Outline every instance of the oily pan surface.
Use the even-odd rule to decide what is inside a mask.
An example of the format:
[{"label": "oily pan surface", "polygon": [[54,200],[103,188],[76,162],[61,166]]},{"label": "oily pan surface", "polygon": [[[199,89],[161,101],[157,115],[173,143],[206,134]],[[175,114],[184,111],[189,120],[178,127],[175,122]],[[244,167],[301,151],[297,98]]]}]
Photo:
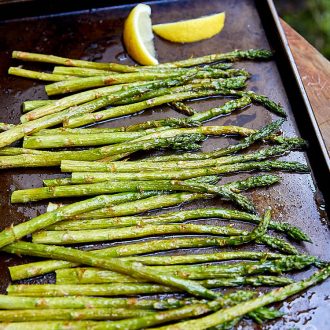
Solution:
[{"label": "oily pan surface", "polygon": [[[21,103],[26,100],[47,98],[42,83],[6,75],[8,67],[22,64],[26,67],[39,70],[52,68],[46,64],[17,62],[10,58],[12,50],[19,50],[52,54],[66,57],[100,61],[111,61],[127,64],[134,63],[126,54],[122,44],[122,34],[123,24],[132,6],[122,6],[71,14],[4,22],[0,24],[0,118],[0,122],[18,123],[21,114],[20,107]],[[212,1],[195,0],[152,3],[152,19],[154,24],[192,18],[219,12],[226,11],[226,21],[223,31],[212,39],[190,44],[174,44],[156,37],[155,43],[160,63],[237,49],[260,48],[270,48],[253,0],[232,0]],[[321,196],[310,174],[293,174],[279,173],[282,179],[281,183],[270,188],[260,189],[247,193],[256,205],[259,212],[263,212],[267,206],[272,206],[274,219],[291,223],[303,229],[313,240],[313,244],[305,243],[298,246],[301,251],[318,256],[326,260],[330,260],[330,236]],[[0,228],[19,223],[44,212],[48,202],[10,205],[11,191],[42,186],[42,179],[62,176],[58,168],[50,169],[37,168],[6,170],[1,172],[0,188],[1,192],[1,209]],[[324,329],[330,326],[325,313],[329,310],[329,302],[330,282],[326,282],[283,304],[282,310],[286,313],[284,317],[265,326],[273,329],[308,326]],[[238,62],[235,67],[243,67],[253,74],[248,83],[248,88],[281,103],[289,115],[282,128],[287,136],[299,135],[294,120],[288,99],[274,60],[269,62]],[[278,118],[260,106],[253,105],[247,109],[213,121],[206,125],[243,125],[250,128],[258,128]],[[147,110],[141,114],[101,124],[108,127],[127,125],[148,120],[181,115],[166,106],[161,106],[154,110]],[[37,259],[0,254],[0,290],[3,294],[9,282],[8,266]],[[203,110],[225,103],[222,97],[189,102],[197,110]],[[212,150],[234,142],[232,138],[209,138],[203,145],[203,150]],[[199,201],[186,205],[185,208],[216,206],[230,207],[230,205],[215,199],[210,201]],[[294,152],[283,159],[294,161],[308,162],[303,153]],[[28,282],[42,283],[48,280],[53,280],[53,276],[44,276]],[[243,178],[247,174],[238,174],[229,178],[223,178],[222,182]],[[198,252],[209,251],[213,249],[202,249]]]}]

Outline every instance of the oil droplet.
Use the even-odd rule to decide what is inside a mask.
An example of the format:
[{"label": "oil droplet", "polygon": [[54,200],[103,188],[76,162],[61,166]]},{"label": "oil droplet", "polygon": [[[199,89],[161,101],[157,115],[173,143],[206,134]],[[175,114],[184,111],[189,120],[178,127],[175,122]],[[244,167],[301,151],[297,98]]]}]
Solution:
[{"label": "oil droplet", "polygon": [[120,61],[124,61],[127,60],[128,56],[126,52],[122,52],[118,53],[115,57],[116,59]]}]

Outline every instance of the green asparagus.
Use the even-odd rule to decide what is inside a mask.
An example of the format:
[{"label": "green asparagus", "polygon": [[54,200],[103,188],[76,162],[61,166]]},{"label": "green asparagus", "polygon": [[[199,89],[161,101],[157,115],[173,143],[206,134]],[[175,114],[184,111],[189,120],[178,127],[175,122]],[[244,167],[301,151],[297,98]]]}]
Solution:
[{"label": "green asparagus", "polygon": [[207,329],[208,328],[231,320],[244,315],[260,307],[262,307],[272,303],[281,301],[291,296],[327,279],[330,275],[330,266],[328,266],[323,269],[314,273],[311,277],[288,285],[280,289],[277,289],[253,299],[239,304],[235,306],[220,310],[220,311],[205,317],[188,321],[181,322],[176,324],[163,327],[164,330],[176,330],[185,329],[192,327],[197,330]]}]

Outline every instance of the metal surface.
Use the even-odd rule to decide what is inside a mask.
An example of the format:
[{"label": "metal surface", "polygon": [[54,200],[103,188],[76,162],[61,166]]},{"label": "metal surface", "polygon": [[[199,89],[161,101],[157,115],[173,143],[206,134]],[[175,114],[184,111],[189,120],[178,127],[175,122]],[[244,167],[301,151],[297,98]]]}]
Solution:
[{"label": "metal surface", "polygon": [[[313,240],[314,244],[301,244],[298,248],[302,251],[330,260],[330,233],[325,212],[325,204],[320,188],[327,200],[330,195],[324,187],[329,180],[329,174],[325,159],[311,115],[309,106],[293,63],[278,25],[277,20],[270,1],[234,0],[211,1],[196,0],[184,1],[151,2],[153,23],[160,23],[196,17],[226,10],[227,17],[224,29],[220,34],[211,39],[191,44],[174,44],[156,37],[155,41],[160,62],[171,61],[236,49],[259,48],[270,48],[275,50],[275,60],[268,62],[239,62],[234,67],[244,67],[253,74],[248,84],[248,88],[265,95],[281,103],[290,115],[282,128],[286,136],[301,135],[309,141],[308,160],[305,154],[295,152],[283,159],[309,162],[313,168],[313,174],[280,174],[283,182],[269,189],[260,189],[248,194],[256,204],[260,213],[269,205],[274,209],[274,218],[294,224],[305,230]],[[10,58],[11,50],[23,50],[98,61],[114,61],[127,64],[133,63],[126,54],[121,41],[123,23],[132,5],[121,6],[32,18],[10,20],[0,23],[0,104],[1,108],[0,121],[17,123],[20,115],[20,104],[27,99],[46,98],[42,84],[21,78],[9,77],[6,73],[9,66],[23,64]],[[284,303],[282,309],[287,314],[282,319],[266,324],[263,329],[287,329],[295,327],[321,330],[330,328],[329,313],[329,304],[330,280]],[[44,211],[47,203],[33,203],[25,205],[10,205],[9,200],[12,190],[42,186],[41,179],[60,176],[59,169],[20,169],[2,171],[0,184],[1,194],[1,228],[24,221]],[[259,128],[277,117],[261,107],[254,105],[229,117],[223,117],[210,123],[222,125],[232,124],[255,128]],[[153,119],[179,115],[165,105],[152,111],[148,110],[137,116],[124,118],[103,124],[105,126],[118,126]],[[9,281],[7,269],[9,265],[19,264],[30,259],[4,255],[0,255],[0,289],[3,293]],[[225,102],[221,97],[191,102],[192,106],[199,111]],[[209,150],[232,143],[233,139],[221,138],[210,139],[204,143],[204,150]],[[212,205],[229,206],[214,199],[213,201],[193,203],[186,206],[192,208]],[[25,67],[40,69],[49,69],[48,65],[23,63]],[[245,176],[241,174],[228,178],[224,178],[223,182]],[[44,277],[32,280],[37,283],[46,281]],[[50,13],[46,11],[39,7],[38,14]],[[24,15],[18,8],[17,17]],[[245,324],[248,329],[252,324]]]}]

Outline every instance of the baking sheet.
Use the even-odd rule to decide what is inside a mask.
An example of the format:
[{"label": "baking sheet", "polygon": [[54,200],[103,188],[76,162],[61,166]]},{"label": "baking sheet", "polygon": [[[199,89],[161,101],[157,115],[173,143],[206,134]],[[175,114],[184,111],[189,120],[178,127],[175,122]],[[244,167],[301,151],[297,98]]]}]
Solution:
[{"label": "baking sheet", "polygon": [[[134,64],[127,55],[122,44],[122,31],[124,21],[133,5],[123,5],[85,11],[11,20],[0,23],[0,104],[1,108],[0,121],[13,123],[17,123],[21,114],[20,106],[23,101],[33,99],[42,99],[46,97],[42,83],[6,75],[8,67],[22,64],[26,67],[41,70],[53,67],[44,64],[28,63],[12,60],[10,55],[12,50],[19,50],[58,55],[65,57],[99,61],[114,61],[125,64]],[[263,12],[258,12],[255,1],[249,0],[218,0],[181,1],[151,2],[152,10],[152,19],[154,24],[197,17],[223,11],[227,14],[226,21],[223,31],[212,39],[190,44],[174,44],[156,37],[155,43],[160,63],[237,49],[260,48],[272,48],[274,44],[270,45],[264,30]],[[281,173],[282,183],[270,188],[256,190],[247,194],[256,204],[260,213],[268,206],[272,206],[275,219],[291,223],[305,230],[313,240],[313,244],[305,243],[298,246],[301,252],[309,253],[330,261],[330,233],[325,212],[324,201],[312,175]],[[0,224],[1,228],[24,221],[45,211],[46,202],[9,205],[10,195],[14,190],[42,186],[42,179],[61,176],[58,169],[17,169],[1,171],[0,191],[1,215]],[[294,327],[309,329],[326,329],[330,327],[330,319],[326,316],[330,308],[330,280],[302,294],[285,302],[282,309],[287,315],[262,327],[266,329],[288,329]],[[294,117],[297,113],[294,100],[296,91],[287,88],[288,81],[284,85],[278,68],[282,67],[281,58],[277,56],[276,61],[262,62],[240,62],[234,65],[238,68],[243,67],[253,74],[248,83],[248,88],[281,103],[289,115],[282,128],[287,136],[301,135],[309,137],[301,125],[299,133]],[[254,105],[247,109],[211,122],[207,125],[243,125],[250,128],[258,128],[278,118],[262,107]],[[131,124],[148,120],[180,115],[166,106],[162,106],[152,110],[148,110],[137,116],[122,118],[101,125],[110,127]],[[1,254],[0,259],[0,289],[3,293],[9,282],[8,266],[36,259],[22,258]],[[199,111],[223,104],[225,100],[221,97],[191,102],[192,106]],[[209,139],[204,143],[203,150],[210,150],[224,146],[236,140],[222,137]],[[190,208],[209,206],[231,206],[217,200],[196,202],[185,207]],[[305,162],[309,161],[304,153],[294,152],[282,159]],[[223,178],[223,182],[244,177],[245,173],[228,178]],[[53,278],[43,277],[31,281],[40,283]],[[303,272],[304,277],[311,272]],[[245,327],[252,326],[248,322]],[[301,278],[300,274],[294,278]]]}]

